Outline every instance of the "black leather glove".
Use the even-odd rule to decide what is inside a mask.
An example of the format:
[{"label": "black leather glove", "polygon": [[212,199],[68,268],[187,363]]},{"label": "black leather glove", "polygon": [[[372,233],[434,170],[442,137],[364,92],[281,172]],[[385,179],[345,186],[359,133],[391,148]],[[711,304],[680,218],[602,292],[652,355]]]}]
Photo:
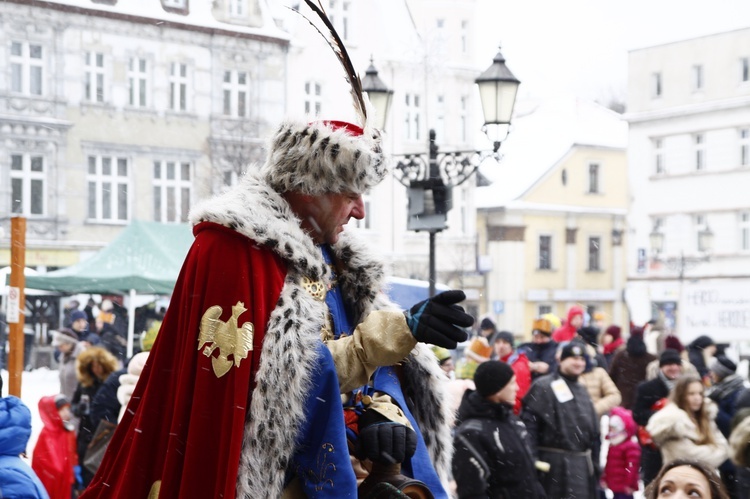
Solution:
[{"label": "black leather glove", "polygon": [[407,426],[390,420],[375,410],[365,410],[359,418],[359,436],[357,444],[357,456],[361,459],[369,459],[374,462],[385,464],[402,463],[416,452],[417,440],[415,431]]},{"label": "black leather glove", "polygon": [[455,349],[458,342],[466,341],[468,334],[457,326],[470,327],[474,322],[474,318],[465,312],[463,308],[457,304],[466,298],[464,292],[460,290],[450,290],[438,294],[431,298],[414,305],[411,309],[405,312],[408,326],[417,341],[435,345],[450,349]]}]

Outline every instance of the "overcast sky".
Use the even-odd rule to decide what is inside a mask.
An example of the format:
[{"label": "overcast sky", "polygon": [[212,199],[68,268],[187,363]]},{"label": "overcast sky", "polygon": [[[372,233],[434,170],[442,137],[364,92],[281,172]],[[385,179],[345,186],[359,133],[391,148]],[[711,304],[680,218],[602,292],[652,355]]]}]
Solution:
[{"label": "overcast sky", "polygon": [[521,95],[534,97],[547,96],[561,91],[596,100],[607,100],[613,95],[625,99],[627,72],[627,54],[629,50],[750,26],[750,0],[478,0],[480,45],[477,55],[481,65],[485,61],[489,66],[499,43],[508,66],[522,82]]}]

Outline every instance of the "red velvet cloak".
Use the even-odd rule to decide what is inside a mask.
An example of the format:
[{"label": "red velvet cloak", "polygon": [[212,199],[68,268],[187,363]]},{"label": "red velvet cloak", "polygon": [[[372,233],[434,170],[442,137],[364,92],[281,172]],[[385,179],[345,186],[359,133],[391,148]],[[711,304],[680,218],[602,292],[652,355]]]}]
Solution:
[{"label": "red velvet cloak", "polygon": [[[266,325],[284,284],[286,269],[279,257],[239,233],[217,224],[205,222],[194,227],[195,240],[187,256],[174,290],[168,311],[125,414],[114,435],[99,471],[81,498],[110,497],[146,498],[154,482],[161,479],[160,498],[234,498],[246,415],[249,408]],[[219,306],[223,309],[219,320],[226,322],[232,317],[232,307],[240,302],[247,310],[237,317],[238,328],[248,322],[254,325],[253,349],[237,366],[233,365],[219,378],[198,340],[201,318],[210,307]],[[218,357],[218,348],[210,356]]]}]

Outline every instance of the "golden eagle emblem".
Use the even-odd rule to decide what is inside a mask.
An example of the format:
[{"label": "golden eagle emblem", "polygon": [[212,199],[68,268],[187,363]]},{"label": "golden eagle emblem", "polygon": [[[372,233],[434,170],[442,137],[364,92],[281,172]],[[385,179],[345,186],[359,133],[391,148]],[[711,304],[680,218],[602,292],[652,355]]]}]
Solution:
[{"label": "golden eagle emblem", "polygon": [[[212,366],[218,379],[228,372],[233,364],[238,368],[241,360],[247,358],[248,352],[253,350],[254,325],[250,322],[245,322],[242,326],[238,326],[238,317],[247,310],[242,302],[238,302],[232,309],[232,317],[226,322],[219,320],[223,311],[219,305],[212,306],[205,312],[201,319],[198,343],[198,351],[205,345],[203,352],[206,357],[211,357],[214,350],[218,349],[219,353],[218,357],[212,357]],[[233,360],[227,358],[231,355]]]}]

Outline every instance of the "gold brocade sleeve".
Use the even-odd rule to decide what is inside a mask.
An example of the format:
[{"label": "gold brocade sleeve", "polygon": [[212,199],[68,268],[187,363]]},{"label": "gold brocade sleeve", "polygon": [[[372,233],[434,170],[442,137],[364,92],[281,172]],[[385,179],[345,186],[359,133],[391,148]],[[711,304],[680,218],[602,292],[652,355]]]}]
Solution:
[{"label": "gold brocade sleeve", "polygon": [[372,399],[370,404],[365,406],[367,410],[373,410],[379,413],[391,421],[404,425],[410,428],[413,428],[406,416],[397,404],[392,399],[389,395],[380,392],[376,392]]},{"label": "gold brocade sleeve", "polygon": [[386,311],[382,310],[371,312],[355,329],[352,335],[333,340],[329,339],[324,341],[332,354],[337,372],[341,393],[348,392],[367,383],[370,377],[377,367],[396,364],[405,358],[417,343],[407,325],[404,314],[399,311]]}]

